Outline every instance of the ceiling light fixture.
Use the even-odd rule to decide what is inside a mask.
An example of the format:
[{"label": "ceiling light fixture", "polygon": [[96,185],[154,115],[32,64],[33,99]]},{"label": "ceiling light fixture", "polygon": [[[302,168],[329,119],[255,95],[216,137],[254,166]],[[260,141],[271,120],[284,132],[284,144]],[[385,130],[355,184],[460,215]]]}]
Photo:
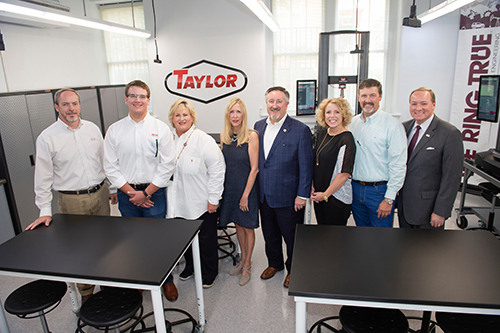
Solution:
[{"label": "ceiling light fixture", "polygon": [[446,0],[436,6],[431,8],[427,11],[419,15],[419,17],[422,23],[423,24],[454,11],[462,7],[475,1],[476,0]]},{"label": "ceiling light fixture", "polygon": [[239,0],[242,2],[266,25],[271,31],[276,32],[280,30],[279,26],[271,12],[262,0]]},{"label": "ceiling light fixture", "polygon": [[48,8],[38,6],[20,2],[15,0],[2,0],[0,3],[0,15],[10,16],[8,14],[21,15],[27,19],[33,18],[34,21],[41,19],[45,20],[90,28],[145,38],[149,38],[151,34],[149,31],[109,22],[86,17],[80,17],[67,13],[59,13]]}]

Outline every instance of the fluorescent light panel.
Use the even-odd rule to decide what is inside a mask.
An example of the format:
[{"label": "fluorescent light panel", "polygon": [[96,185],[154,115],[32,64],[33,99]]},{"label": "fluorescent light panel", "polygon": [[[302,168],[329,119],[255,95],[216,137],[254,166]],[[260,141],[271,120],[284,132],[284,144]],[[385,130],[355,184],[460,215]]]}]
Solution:
[{"label": "fluorescent light panel", "polygon": [[475,1],[476,0],[447,0],[419,15],[418,17],[421,21],[422,24],[426,23],[432,20],[447,14]]},{"label": "fluorescent light panel", "polygon": [[273,15],[265,4],[262,0],[239,0],[243,3],[272,31],[275,32],[279,31],[279,25],[275,20]]},{"label": "fluorescent light panel", "polygon": [[86,17],[79,17],[68,14],[62,14],[58,13],[15,4],[2,1],[0,4],[0,12],[2,12],[17,14],[25,16],[29,18],[42,19],[90,28],[135,36],[144,38],[148,38],[152,35],[149,31],[130,27],[113,23]]}]

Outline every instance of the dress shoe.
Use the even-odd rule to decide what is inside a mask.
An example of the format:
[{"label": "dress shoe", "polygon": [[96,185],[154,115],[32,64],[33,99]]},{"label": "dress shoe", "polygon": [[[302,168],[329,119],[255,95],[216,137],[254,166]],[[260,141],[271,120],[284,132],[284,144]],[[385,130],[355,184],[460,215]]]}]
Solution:
[{"label": "dress shoe", "polygon": [[283,267],[279,269],[278,269],[271,267],[267,267],[263,272],[260,277],[265,280],[272,278],[276,273],[277,272],[283,270]]},{"label": "dress shoe", "polygon": [[288,273],[284,281],[283,285],[285,288],[289,288],[290,278],[290,273]]},{"label": "dress shoe", "polygon": [[177,300],[178,298],[178,292],[174,282],[170,282],[170,283],[163,285],[163,288],[166,299],[172,302]]},{"label": "dress shoe", "polygon": [[93,296],[93,294],[88,294],[90,295],[85,295],[83,296],[82,294],[81,301],[81,305],[83,305],[89,298]]}]

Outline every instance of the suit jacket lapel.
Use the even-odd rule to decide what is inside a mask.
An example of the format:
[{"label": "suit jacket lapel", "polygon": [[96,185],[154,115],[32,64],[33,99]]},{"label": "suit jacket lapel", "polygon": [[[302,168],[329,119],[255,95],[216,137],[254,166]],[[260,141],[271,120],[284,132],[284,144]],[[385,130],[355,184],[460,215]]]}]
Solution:
[{"label": "suit jacket lapel", "polygon": [[434,131],[437,127],[438,119],[435,115],[431,123],[426,131],[420,140],[417,144],[408,162],[411,162],[421,149],[426,146],[433,136],[434,135]]},{"label": "suit jacket lapel", "polygon": [[269,159],[277,148],[282,140],[284,139],[291,129],[291,119],[288,115],[285,121],[281,127],[277,135],[269,152],[267,159]]}]

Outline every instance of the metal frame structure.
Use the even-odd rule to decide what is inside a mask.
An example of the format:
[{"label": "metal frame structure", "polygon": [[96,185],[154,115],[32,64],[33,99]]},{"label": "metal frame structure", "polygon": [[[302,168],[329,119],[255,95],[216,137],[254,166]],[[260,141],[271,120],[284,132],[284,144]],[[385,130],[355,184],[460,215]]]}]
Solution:
[{"label": "metal frame structure", "polygon": [[[343,31],[337,31],[320,33],[319,50],[318,99],[318,105],[323,99],[328,98],[328,85],[337,84],[343,85],[348,84],[357,84],[368,77],[369,46],[370,32],[366,31],[345,30]],[[342,35],[344,34],[353,34],[360,37],[360,43],[356,45],[356,49],[350,53],[359,55],[357,72],[356,75],[339,76],[333,75],[329,75],[330,59],[330,45],[331,37],[337,35]],[[361,113],[358,106],[356,114]],[[356,101],[358,100],[356,91]]]}]

